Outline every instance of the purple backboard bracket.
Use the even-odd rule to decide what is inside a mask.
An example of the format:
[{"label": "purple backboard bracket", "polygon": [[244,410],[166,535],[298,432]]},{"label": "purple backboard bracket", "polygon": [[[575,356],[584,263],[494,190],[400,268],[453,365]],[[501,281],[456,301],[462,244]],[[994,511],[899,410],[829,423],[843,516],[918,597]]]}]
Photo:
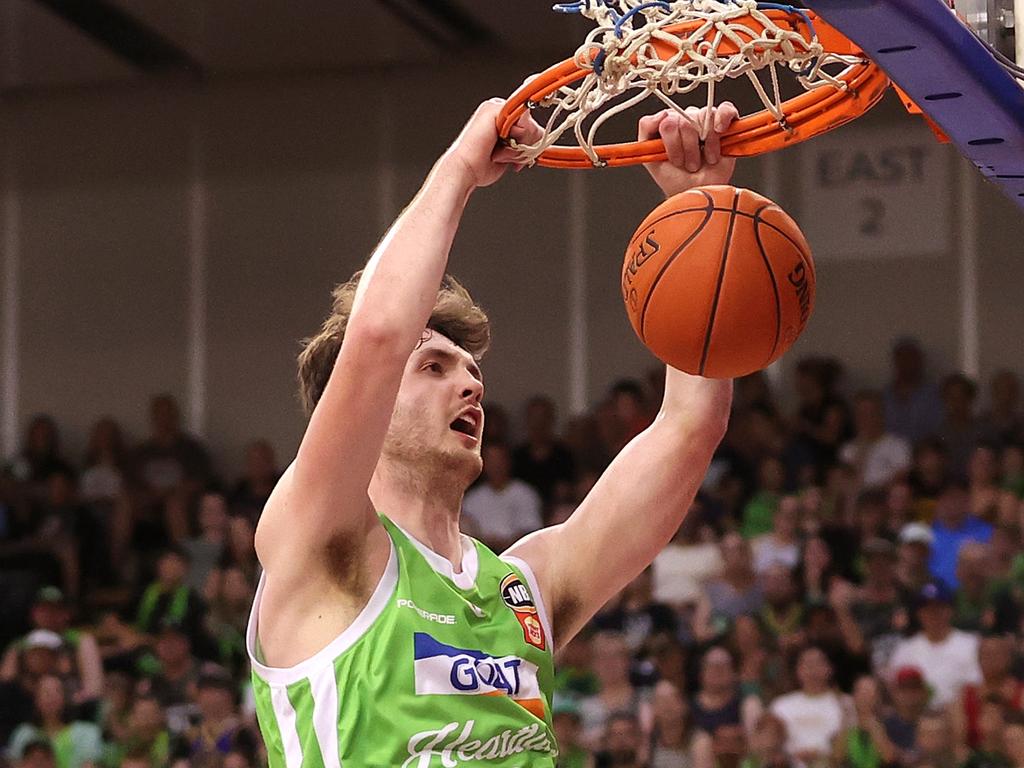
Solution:
[{"label": "purple backboard bracket", "polygon": [[1024,209],[1024,89],[941,0],[806,0],[806,4],[856,43],[938,124],[965,157],[971,160],[984,176],[1000,186],[1016,203]]}]

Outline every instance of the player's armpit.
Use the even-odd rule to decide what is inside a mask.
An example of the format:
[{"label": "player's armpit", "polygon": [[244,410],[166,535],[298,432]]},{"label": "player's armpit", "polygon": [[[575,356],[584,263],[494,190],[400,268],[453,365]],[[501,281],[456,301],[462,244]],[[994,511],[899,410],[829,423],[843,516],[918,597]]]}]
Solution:
[{"label": "player's armpit", "polygon": [[670,371],[665,403],[655,423],[636,438],[619,454],[578,509],[565,523],[531,534],[512,547],[508,553],[526,560],[535,572],[544,600],[551,610],[556,649],[565,643],[614,595],[646,568],[677,531],[702,481],[714,451],[723,436],[731,402],[731,382],[701,379]]}]

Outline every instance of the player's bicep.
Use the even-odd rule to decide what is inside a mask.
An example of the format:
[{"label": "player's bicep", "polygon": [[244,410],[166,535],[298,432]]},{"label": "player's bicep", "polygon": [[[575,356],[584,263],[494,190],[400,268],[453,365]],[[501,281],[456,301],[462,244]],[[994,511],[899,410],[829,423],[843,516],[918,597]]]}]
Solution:
[{"label": "player's bicep", "polygon": [[641,572],[675,534],[707,470],[716,441],[678,429],[669,422],[659,422],[637,437],[621,452],[572,516],[564,523],[526,537],[508,551],[531,563],[548,604],[552,607],[554,631],[558,647],[569,640],[613,596]]},{"label": "player's bicep", "polygon": [[310,419],[295,459],[266,508],[257,538],[262,545],[261,557],[273,557],[273,550],[321,548],[338,539],[354,540],[378,523],[368,496],[368,486],[377,464],[388,428],[408,355],[399,354],[386,344],[358,338],[346,338],[335,364],[335,369]]}]

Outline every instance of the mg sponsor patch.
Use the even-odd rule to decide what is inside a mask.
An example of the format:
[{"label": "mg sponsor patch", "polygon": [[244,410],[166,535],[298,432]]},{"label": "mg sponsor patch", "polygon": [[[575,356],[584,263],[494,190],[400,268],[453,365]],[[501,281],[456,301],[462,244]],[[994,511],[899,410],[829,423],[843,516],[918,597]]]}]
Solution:
[{"label": "mg sponsor patch", "polygon": [[544,705],[538,679],[538,669],[536,665],[516,656],[495,657],[474,649],[463,649],[444,644],[425,633],[414,633],[414,670],[416,694],[508,696],[540,719],[544,718]]},{"label": "mg sponsor patch", "polygon": [[500,583],[499,588],[503,602],[513,611],[524,631],[524,641],[542,650],[546,649],[546,641],[543,628],[538,616],[537,609],[529,590],[519,577],[513,572],[504,577]]}]

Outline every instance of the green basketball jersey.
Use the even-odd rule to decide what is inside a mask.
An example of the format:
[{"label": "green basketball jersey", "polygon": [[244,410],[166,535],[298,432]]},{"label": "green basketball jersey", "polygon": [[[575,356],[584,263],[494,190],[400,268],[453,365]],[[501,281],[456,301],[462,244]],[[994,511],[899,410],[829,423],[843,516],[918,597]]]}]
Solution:
[{"label": "green basketball jersey", "polygon": [[554,767],[557,753],[551,722],[553,671],[550,623],[529,565],[514,558],[501,559],[482,544],[463,536],[463,572],[455,574],[449,562],[421,544],[388,519],[380,517],[391,539],[391,552],[384,575],[367,604],[356,620],[323,650],[290,669],[262,665],[258,655],[257,620],[264,579],[260,578],[247,633],[258,719],[268,749],[270,768],[298,768],[383,766],[409,768],[453,768],[473,765]]}]

